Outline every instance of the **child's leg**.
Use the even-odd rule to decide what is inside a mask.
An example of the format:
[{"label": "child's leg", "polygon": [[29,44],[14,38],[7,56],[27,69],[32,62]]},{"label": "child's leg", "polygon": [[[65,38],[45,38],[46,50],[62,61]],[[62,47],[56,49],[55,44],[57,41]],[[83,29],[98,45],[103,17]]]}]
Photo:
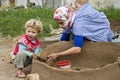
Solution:
[{"label": "child's leg", "polygon": [[24,64],[24,67],[29,66],[27,65],[32,64],[32,57],[28,57],[28,55]]},{"label": "child's leg", "polygon": [[25,60],[26,62],[26,57],[27,57],[25,53],[23,52],[19,52],[16,56],[16,57],[14,61],[16,67],[19,68],[23,68],[24,66]]},{"label": "child's leg", "polygon": [[17,71],[17,75],[16,76],[21,78],[25,77],[25,75],[23,71],[22,72],[22,68],[24,68],[24,64],[26,60],[26,54],[23,52],[19,52],[16,56],[15,61],[14,59],[15,66],[19,69]]}]

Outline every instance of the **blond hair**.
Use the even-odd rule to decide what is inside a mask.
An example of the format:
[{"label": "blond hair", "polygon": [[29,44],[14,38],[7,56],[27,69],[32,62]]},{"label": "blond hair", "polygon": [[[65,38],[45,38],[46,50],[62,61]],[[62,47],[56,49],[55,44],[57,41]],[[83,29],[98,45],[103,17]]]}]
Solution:
[{"label": "blond hair", "polygon": [[89,2],[87,1],[89,0],[78,0],[74,1],[77,2],[82,5]]},{"label": "blond hair", "polygon": [[29,27],[33,28],[34,29],[39,33],[42,31],[43,27],[41,26],[43,26],[40,20],[35,19],[32,19],[28,20],[25,24],[25,29]]}]

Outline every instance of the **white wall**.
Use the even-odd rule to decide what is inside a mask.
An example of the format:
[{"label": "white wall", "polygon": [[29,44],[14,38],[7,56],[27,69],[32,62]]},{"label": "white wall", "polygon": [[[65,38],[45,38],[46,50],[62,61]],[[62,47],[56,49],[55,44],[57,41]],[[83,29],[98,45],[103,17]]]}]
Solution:
[{"label": "white wall", "polygon": [[5,8],[11,6],[9,4],[9,0],[1,0],[1,5],[2,3],[1,7]]},{"label": "white wall", "polygon": [[[120,8],[120,0],[89,0],[89,2],[92,6],[96,8],[96,9],[105,8],[112,6],[116,8]],[[71,4],[71,2],[73,7],[74,5],[74,1],[76,0],[61,0],[61,3],[60,0],[58,1],[60,2],[59,4],[57,0],[54,0],[55,2],[54,7],[55,5],[55,9],[57,6],[64,5],[64,3],[66,3]],[[21,5],[25,6],[26,9],[27,7],[27,0],[16,0],[16,6],[20,6]],[[43,0],[30,0],[30,2],[34,2],[38,7],[40,5],[42,8],[42,1],[45,1]],[[51,0],[47,0],[49,1]],[[57,1],[57,4],[56,2]],[[48,2],[48,4],[49,4],[49,3]],[[52,4],[51,3],[51,5],[52,5]]]},{"label": "white wall", "polygon": [[42,8],[42,0],[31,0],[29,1],[35,3],[36,6],[41,6]]},{"label": "white wall", "polygon": [[[89,3],[94,7],[97,9],[105,8],[110,7],[112,6],[116,8],[120,8],[120,0],[89,0]],[[65,2],[66,3],[71,4],[71,2],[73,7],[74,5],[75,0],[64,0]]]},{"label": "white wall", "polygon": [[114,7],[116,8],[120,8],[120,0],[113,0]]},{"label": "white wall", "polygon": [[20,6],[23,5],[26,9],[27,7],[27,0],[15,0],[15,6]]},{"label": "white wall", "polygon": [[[27,7],[27,0],[16,0],[15,3],[16,1],[16,5],[14,6],[18,6],[23,5],[26,9]],[[42,8],[42,0],[30,0],[30,2],[32,2],[36,4],[36,6],[41,6]]]},{"label": "white wall", "polygon": [[75,0],[64,0],[66,4],[70,4],[70,5],[74,6],[74,4]]},{"label": "white wall", "polygon": [[120,8],[120,0],[89,0],[89,3],[94,7],[98,9],[110,7],[112,6],[116,8]]}]

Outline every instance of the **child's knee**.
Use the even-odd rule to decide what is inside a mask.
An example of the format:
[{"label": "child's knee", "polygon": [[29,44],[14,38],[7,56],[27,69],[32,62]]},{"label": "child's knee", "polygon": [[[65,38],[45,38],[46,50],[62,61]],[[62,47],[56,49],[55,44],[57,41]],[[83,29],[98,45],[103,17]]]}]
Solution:
[{"label": "child's knee", "polygon": [[25,52],[21,51],[19,51],[17,55],[17,56],[21,56],[21,57],[25,56],[26,58],[26,56]]}]

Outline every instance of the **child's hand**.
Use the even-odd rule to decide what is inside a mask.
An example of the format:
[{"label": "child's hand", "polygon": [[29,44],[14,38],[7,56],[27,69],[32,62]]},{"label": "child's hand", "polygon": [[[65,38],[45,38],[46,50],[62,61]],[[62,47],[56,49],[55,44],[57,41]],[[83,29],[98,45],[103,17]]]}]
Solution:
[{"label": "child's hand", "polygon": [[35,59],[36,61],[37,57],[33,52],[32,55],[33,59]]}]

